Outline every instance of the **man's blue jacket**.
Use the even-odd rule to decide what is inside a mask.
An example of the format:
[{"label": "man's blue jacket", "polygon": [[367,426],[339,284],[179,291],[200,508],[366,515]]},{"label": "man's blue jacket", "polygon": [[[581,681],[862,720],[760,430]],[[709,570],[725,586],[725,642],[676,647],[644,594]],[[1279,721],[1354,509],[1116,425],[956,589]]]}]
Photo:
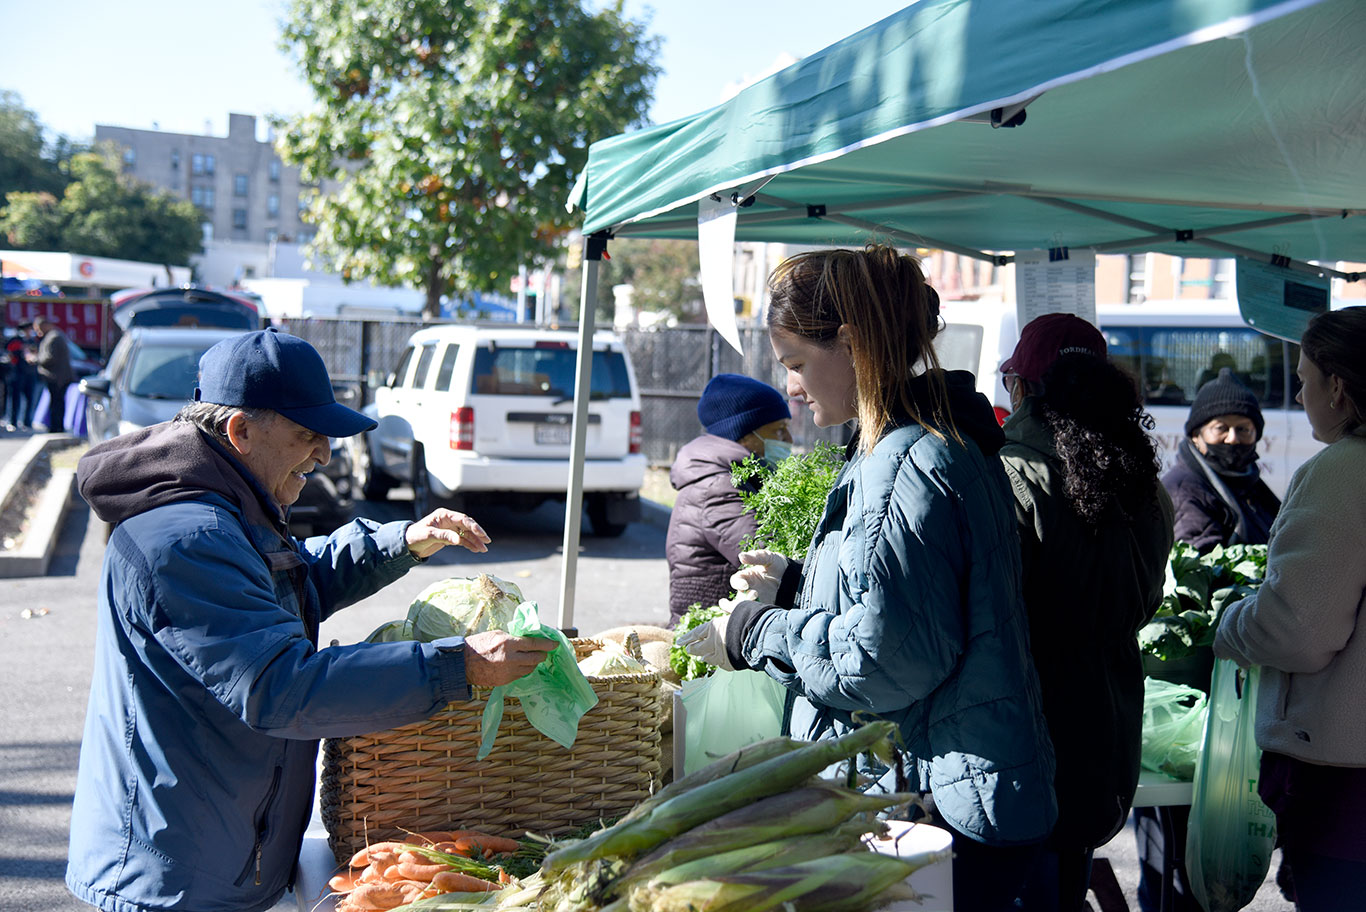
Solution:
[{"label": "man's blue jacket", "polygon": [[468,699],[461,640],[317,647],[318,625],[330,614],[379,590],[418,563],[405,546],[405,523],[352,522],[328,537],[299,542],[288,535],[281,512],[227,450],[192,425],[172,422],[118,438],[90,449],[77,468],[80,491],[101,519],[116,524],[106,549],[100,589],[96,655],[72,817],[67,885],[78,898],[109,912],[174,909],[251,911],[271,908],[290,884],[314,797],[318,738],[378,731],[423,719],[452,700]]}]

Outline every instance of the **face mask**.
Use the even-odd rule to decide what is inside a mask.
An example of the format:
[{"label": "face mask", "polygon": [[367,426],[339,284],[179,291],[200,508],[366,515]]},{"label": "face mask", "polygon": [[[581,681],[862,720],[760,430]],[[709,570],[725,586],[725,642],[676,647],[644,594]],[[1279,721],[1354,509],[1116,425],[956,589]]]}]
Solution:
[{"label": "face mask", "polygon": [[1207,451],[1205,457],[1219,472],[1234,475],[1246,474],[1258,457],[1255,444],[1206,444]]},{"label": "face mask", "polygon": [[781,440],[762,438],[764,446],[764,459],[771,463],[776,464],[792,455],[792,444]]}]

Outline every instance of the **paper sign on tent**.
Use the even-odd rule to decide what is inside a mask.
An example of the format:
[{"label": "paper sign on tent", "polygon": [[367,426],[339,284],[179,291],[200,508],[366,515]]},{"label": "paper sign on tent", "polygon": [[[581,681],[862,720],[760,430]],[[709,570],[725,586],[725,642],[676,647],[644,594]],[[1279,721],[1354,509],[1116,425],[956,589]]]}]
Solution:
[{"label": "paper sign on tent", "polygon": [[698,234],[700,273],[705,307],[709,321],[726,342],[743,355],[735,314],[734,285],[734,241],[738,209],[727,200],[708,197],[699,200],[698,219]]}]

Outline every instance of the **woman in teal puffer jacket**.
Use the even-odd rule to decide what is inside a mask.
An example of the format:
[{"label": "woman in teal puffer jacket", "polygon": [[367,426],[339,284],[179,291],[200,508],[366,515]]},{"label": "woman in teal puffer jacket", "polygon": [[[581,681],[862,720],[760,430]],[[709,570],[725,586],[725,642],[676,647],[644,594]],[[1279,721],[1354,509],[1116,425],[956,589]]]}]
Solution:
[{"label": "woman in teal puffer jacket", "polygon": [[[927,286],[916,260],[884,246],[863,249],[801,253],[782,264],[771,279],[770,338],[776,357],[787,370],[787,395],[808,405],[819,428],[859,420],[848,463],[831,492],[798,580],[795,564],[780,587],[785,561],[778,557],[749,600],[690,640],[725,666],[763,670],[789,688],[788,730],[795,738],[829,739],[876,717],[898,722],[907,755],[908,787],[928,797],[937,821],[953,830],[955,907],[976,910],[1009,909],[1056,817],[1053,757],[1042,713],[1038,679],[1029,654],[1012,498],[996,452],[1004,440],[988,402],[974,391],[971,374],[940,370],[931,344],[938,325],[937,295]],[[894,770],[874,769],[885,788],[896,786]]]}]

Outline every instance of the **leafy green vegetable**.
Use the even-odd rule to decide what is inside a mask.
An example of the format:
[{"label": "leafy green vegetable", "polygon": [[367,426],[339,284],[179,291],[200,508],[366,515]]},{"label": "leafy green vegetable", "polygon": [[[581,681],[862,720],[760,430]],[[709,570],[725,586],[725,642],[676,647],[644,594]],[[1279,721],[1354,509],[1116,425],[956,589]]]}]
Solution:
[{"label": "leafy green vegetable", "polygon": [[716,606],[704,607],[699,603],[694,603],[685,611],[675,628],[675,643],[670,645],[670,665],[683,681],[703,677],[710,673],[715,667],[687,653],[685,649],[676,642],[679,635],[723,614],[723,610]]},{"label": "leafy green vegetable", "polygon": [[1204,556],[1184,542],[1177,542],[1173,547],[1169,561],[1163,601],[1153,620],[1139,632],[1141,650],[1166,662],[1184,658],[1201,648],[1212,644],[1219,617],[1227,606],[1254,593],[1265,576],[1267,545],[1217,546]]},{"label": "leafy green vegetable", "polygon": [[[812,453],[791,455],[773,467],[753,455],[733,467],[732,476],[746,510],[755,514],[757,522],[756,533],[744,543],[744,548],[763,547],[796,560],[804,559],[817,525],[824,512],[827,497],[845,463],[843,448],[823,441],[817,443]],[[760,484],[757,491],[749,489]]]}]

